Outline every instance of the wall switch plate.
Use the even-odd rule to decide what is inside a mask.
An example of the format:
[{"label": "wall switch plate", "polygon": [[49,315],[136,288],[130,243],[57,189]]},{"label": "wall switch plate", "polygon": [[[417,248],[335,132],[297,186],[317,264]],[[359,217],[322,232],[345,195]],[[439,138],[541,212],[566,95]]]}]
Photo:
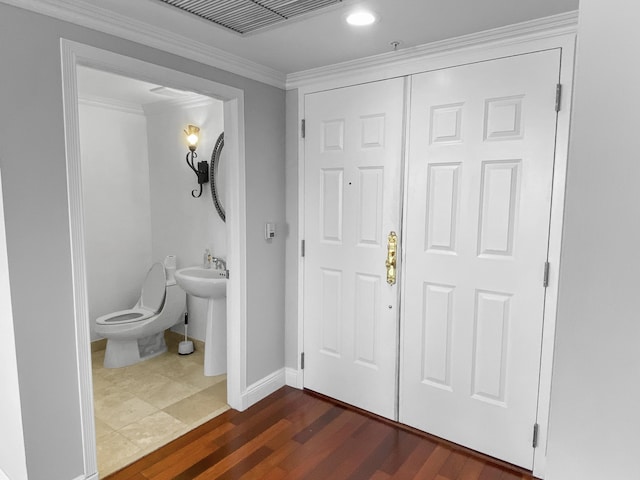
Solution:
[{"label": "wall switch plate", "polygon": [[276,227],[276,223],[266,223],[265,226],[265,239],[269,240],[275,238]]}]

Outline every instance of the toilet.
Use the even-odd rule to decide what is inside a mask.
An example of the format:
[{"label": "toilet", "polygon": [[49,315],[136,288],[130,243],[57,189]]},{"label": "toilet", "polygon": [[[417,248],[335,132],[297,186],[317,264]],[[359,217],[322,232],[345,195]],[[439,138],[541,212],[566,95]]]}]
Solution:
[{"label": "toilet", "polygon": [[177,284],[174,277],[175,269],[175,256],[168,256],[163,264],[158,262],[153,264],[148,272],[138,301],[131,309],[114,312],[97,318],[95,322],[95,332],[107,340],[104,368],[118,368],[134,364],[161,354],[168,350],[164,338],[164,331],[181,320],[186,307],[186,294]]}]

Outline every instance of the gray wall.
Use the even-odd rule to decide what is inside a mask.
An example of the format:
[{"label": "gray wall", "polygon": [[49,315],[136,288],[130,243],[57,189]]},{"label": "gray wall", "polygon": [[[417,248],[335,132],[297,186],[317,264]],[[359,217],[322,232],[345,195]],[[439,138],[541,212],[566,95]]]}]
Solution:
[{"label": "gray wall", "polygon": [[[247,290],[248,299],[247,304],[248,326],[247,353],[248,363],[247,384],[250,385],[284,366],[284,312],[285,238],[284,232],[285,216],[285,93],[262,84],[262,89],[245,89],[245,98],[247,177],[246,181],[247,195],[247,263],[248,267]],[[276,223],[276,238],[265,241],[264,232],[265,222]],[[279,92],[276,99],[272,91]]]},{"label": "gray wall", "polygon": [[638,124],[640,72],[638,58],[640,5],[626,0],[581,0],[580,7],[575,98],[569,160],[554,373],[552,390],[547,475],[548,480],[632,479],[638,477],[637,457],[640,446],[638,431],[640,424],[640,306],[640,253],[640,173]]},{"label": "gray wall", "polygon": [[250,383],[284,366],[284,237],[280,235],[269,244],[264,240],[263,223],[266,219],[284,226],[284,116],[285,102],[282,90],[154,49],[0,3],[0,112],[0,155],[10,277],[26,455],[30,480],[71,479],[82,474],[81,430],[76,359],[66,176],[59,38],[65,38],[112,51],[243,89],[245,93],[245,125],[246,141],[248,285],[248,379]]}]

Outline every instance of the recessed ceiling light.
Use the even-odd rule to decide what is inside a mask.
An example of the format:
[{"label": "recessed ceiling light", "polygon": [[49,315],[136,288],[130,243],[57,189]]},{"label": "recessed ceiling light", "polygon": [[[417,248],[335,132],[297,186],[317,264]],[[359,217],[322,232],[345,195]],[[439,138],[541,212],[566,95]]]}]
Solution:
[{"label": "recessed ceiling light", "polygon": [[364,26],[369,25],[375,22],[376,18],[373,13],[365,11],[358,11],[349,15],[346,20],[350,25],[357,26]]}]

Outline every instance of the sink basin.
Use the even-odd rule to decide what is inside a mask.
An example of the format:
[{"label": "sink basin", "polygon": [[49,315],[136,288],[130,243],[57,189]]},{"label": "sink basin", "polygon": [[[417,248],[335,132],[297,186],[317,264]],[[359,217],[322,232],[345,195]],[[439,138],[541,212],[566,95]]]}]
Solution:
[{"label": "sink basin", "polygon": [[175,276],[178,285],[188,294],[201,298],[214,299],[226,297],[226,286],[227,282],[225,270],[213,269],[208,269],[197,266],[193,266],[180,269],[176,271]]}]

